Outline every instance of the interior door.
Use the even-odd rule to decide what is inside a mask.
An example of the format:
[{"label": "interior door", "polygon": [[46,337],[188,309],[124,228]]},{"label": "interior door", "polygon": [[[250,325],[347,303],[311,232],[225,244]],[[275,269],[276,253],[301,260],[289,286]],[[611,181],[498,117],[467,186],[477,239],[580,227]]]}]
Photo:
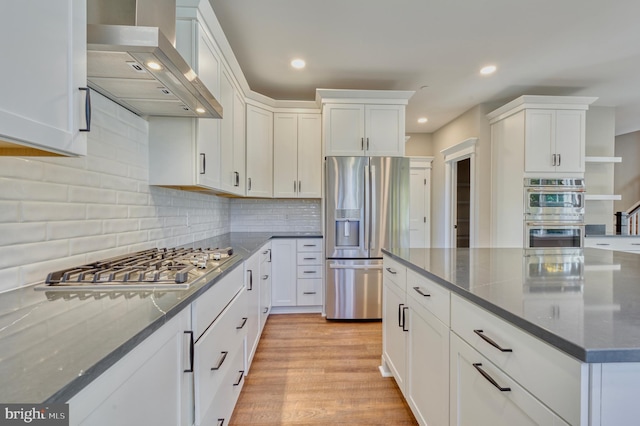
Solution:
[{"label": "interior door", "polygon": [[431,225],[427,221],[427,214],[426,210],[427,206],[427,169],[421,168],[411,168],[410,177],[410,247],[415,248],[420,248],[429,247],[429,243],[427,240],[427,227]]}]

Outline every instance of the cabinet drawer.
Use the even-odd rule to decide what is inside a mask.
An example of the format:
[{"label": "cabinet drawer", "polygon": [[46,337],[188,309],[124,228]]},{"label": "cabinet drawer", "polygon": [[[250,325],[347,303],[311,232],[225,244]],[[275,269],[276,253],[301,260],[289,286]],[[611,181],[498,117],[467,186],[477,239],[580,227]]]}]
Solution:
[{"label": "cabinet drawer", "polygon": [[304,238],[302,239],[297,239],[297,252],[322,252],[322,239],[318,238]]},{"label": "cabinet drawer", "polygon": [[427,278],[411,270],[407,269],[407,280],[406,282],[408,295],[429,311],[445,324],[449,326],[450,320],[450,292],[442,286],[433,282]]},{"label": "cabinet drawer", "polygon": [[192,325],[194,333],[194,337],[197,341],[199,337],[220,314],[227,305],[244,285],[243,272],[242,263],[238,266],[193,302],[192,307]]},{"label": "cabinet drawer", "polygon": [[474,348],[571,424],[580,424],[581,417],[580,406],[588,406],[587,399],[586,385],[588,378],[588,366],[554,348],[535,337],[519,329],[480,307],[454,294],[451,297],[451,329]]},{"label": "cabinet drawer", "polygon": [[320,265],[310,265],[308,266],[297,266],[297,277],[301,279],[312,278],[322,278],[322,270],[324,268]]},{"label": "cabinet drawer", "polygon": [[244,384],[244,366],[243,347],[242,347],[230,361],[230,366],[223,379],[217,391],[209,408],[198,425],[205,426],[228,425],[236,403],[240,393]]},{"label": "cabinet drawer", "polygon": [[[450,425],[499,426],[526,425],[541,425],[558,426],[567,424],[499,368],[455,335],[452,335],[450,348],[451,378],[450,399],[451,397]],[[488,380],[495,380],[495,384]]]},{"label": "cabinet drawer", "polygon": [[402,265],[394,260],[388,257],[384,257],[383,264],[383,282],[391,282],[404,291],[406,287],[406,275],[407,271],[406,267]]},{"label": "cabinet drawer", "polygon": [[304,252],[302,253],[297,253],[297,265],[322,265],[324,259],[322,253],[317,252]]},{"label": "cabinet drawer", "polygon": [[297,306],[311,306],[322,305],[322,279],[299,279],[297,282]]},{"label": "cabinet drawer", "polygon": [[246,292],[241,292],[203,335],[196,344],[194,357],[195,371],[196,419],[200,418],[203,413],[207,411],[216,393],[222,384],[229,371],[233,369],[233,361],[236,356],[244,353],[244,341],[247,331]]}]

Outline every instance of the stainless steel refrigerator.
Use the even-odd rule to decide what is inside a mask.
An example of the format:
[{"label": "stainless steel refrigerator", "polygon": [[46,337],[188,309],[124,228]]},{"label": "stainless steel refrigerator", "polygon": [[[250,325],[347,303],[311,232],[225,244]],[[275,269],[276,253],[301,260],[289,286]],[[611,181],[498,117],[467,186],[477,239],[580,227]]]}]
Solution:
[{"label": "stainless steel refrigerator", "polygon": [[382,319],[382,248],[409,248],[409,159],[401,157],[327,157],[325,166],[325,213],[326,287],[325,301],[327,319]]}]

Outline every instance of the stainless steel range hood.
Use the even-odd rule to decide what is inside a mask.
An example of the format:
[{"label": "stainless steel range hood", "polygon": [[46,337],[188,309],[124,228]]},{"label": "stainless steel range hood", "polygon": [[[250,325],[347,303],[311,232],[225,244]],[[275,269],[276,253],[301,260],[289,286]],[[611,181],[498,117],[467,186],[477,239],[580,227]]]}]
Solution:
[{"label": "stainless steel range hood", "polygon": [[159,116],[213,118],[222,118],[222,107],[175,48],[176,0],[87,0],[87,64],[88,86],[140,116]]}]

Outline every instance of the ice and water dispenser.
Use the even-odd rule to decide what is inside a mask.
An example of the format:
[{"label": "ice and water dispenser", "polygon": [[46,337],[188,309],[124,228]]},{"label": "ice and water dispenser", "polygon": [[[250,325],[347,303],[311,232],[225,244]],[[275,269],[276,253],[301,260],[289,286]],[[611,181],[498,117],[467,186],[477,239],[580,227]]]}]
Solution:
[{"label": "ice and water dispenser", "polygon": [[339,209],[335,211],[335,243],[336,247],[358,247],[360,242],[360,231],[361,227],[360,214],[360,210],[356,209]]}]

